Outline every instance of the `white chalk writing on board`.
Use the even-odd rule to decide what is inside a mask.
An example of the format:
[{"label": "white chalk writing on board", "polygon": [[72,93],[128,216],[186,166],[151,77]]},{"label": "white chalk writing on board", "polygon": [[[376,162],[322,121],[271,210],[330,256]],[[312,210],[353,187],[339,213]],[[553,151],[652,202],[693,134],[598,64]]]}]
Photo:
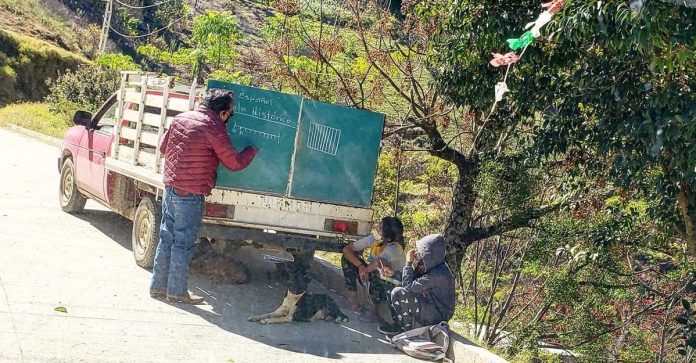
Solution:
[{"label": "white chalk writing on board", "polygon": [[289,118],[270,109],[265,109],[255,106],[248,106],[239,102],[233,108],[236,115],[242,115],[264,121],[295,129],[296,129],[296,118]]},{"label": "white chalk writing on board", "polygon": [[271,106],[273,105],[273,101],[268,99],[264,97],[257,97],[251,96],[242,91],[243,92],[240,92],[237,98],[241,101],[245,101],[249,103],[254,103],[267,105]]},{"label": "white chalk writing on board", "polygon": [[237,126],[236,122],[232,129],[232,134],[246,135],[250,135],[264,139],[269,140],[278,144],[280,144],[280,134],[273,134],[250,128],[238,125]]},{"label": "white chalk writing on board", "polygon": [[306,146],[310,149],[314,150],[334,156],[336,155],[340,141],[341,134],[341,130],[324,125],[311,122]]}]

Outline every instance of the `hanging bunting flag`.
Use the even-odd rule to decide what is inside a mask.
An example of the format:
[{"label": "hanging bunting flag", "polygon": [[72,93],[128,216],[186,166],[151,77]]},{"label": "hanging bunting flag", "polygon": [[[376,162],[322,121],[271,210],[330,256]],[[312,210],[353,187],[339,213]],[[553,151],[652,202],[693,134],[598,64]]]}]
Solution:
[{"label": "hanging bunting flag", "polygon": [[548,12],[552,14],[556,14],[561,8],[564,4],[564,0],[556,0],[550,2],[544,3],[543,2],[542,7],[547,9]]},{"label": "hanging bunting flag", "polygon": [[518,62],[520,58],[515,52],[509,52],[503,55],[498,53],[492,53],[493,58],[490,62],[491,65],[495,67],[510,65]]},{"label": "hanging bunting flag", "polygon": [[504,82],[498,82],[495,87],[495,100],[499,102],[500,100],[501,102],[505,93],[509,92],[508,85]]},{"label": "hanging bunting flag", "polygon": [[532,43],[533,39],[534,41],[534,36],[531,31],[527,31],[519,38],[508,39],[507,42],[512,50],[518,50],[527,46]]},{"label": "hanging bunting flag", "polygon": [[[508,46],[514,51],[527,47],[537,38],[541,36],[541,28],[550,22],[555,14],[558,13],[564,4],[564,0],[556,0],[541,4],[541,7],[547,9],[539,15],[536,21],[528,23],[524,28],[528,30],[519,38],[507,39]],[[498,53],[492,53],[493,58],[489,63],[495,67],[508,66],[508,72],[511,66],[519,61],[524,51],[519,55],[514,52],[509,52],[503,55]],[[497,102],[503,101],[505,93],[510,91],[505,81],[508,75],[507,71],[503,82],[498,82],[495,86],[495,102],[484,121],[485,123],[495,111]],[[642,5],[642,0],[633,0],[636,2],[640,1]]]},{"label": "hanging bunting flag", "polygon": [[531,26],[531,32],[534,37],[537,38],[541,35],[540,31],[542,27],[550,22],[553,16],[553,14],[548,11],[545,11],[541,13],[536,21],[528,23],[525,27],[525,29],[529,29]]}]

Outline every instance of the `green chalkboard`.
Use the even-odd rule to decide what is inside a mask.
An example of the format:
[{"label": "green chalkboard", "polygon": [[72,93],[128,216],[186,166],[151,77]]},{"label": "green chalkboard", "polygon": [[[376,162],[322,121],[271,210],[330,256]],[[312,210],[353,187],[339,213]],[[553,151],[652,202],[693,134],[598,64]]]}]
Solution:
[{"label": "green chalkboard", "polygon": [[304,99],[298,96],[218,81],[208,81],[208,88],[222,88],[232,90],[236,96],[233,115],[226,128],[234,146],[238,151],[250,144],[259,147],[260,151],[250,166],[241,171],[233,172],[221,165],[218,170],[217,187],[242,190],[286,196],[299,199],[365,207],[370,207],[384,118],[384,115],[366,111]]},{"label": "green chalkboard", "polygon": [[299,139],[296,145],[294,168],[290,196],[295,198],[334,202],[341,204],[364,206],[370,206],[384,118],[381,114],[324,103],[305,99],[303,103]]},{"label": "green chalkboard", "polygon": [[217,186],[283,195],[287,195],[287,190],[302,98],[298,96],[291,95],[234,84],[210,80],[207,88],[222,88],[232,90],[235,94],[234,115],[226,126],[234,148],[240,151],[247,145],[253,145],[259,147],[259,152],[250,166],[240,171],[233,172],[221,165],[218,170]]}]

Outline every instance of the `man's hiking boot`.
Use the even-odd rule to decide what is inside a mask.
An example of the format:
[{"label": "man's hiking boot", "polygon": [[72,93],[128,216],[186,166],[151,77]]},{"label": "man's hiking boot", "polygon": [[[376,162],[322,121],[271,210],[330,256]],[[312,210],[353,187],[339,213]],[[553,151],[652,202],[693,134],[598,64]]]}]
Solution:
[{"label": "man's hiking boot", "polygon": [[204,298],[191,293],[187,294],[189,295],[183,296],[167,295],[167,299],[169,302],[180,303],[193,304],[191,305],[201,304],[204,302]]},{"label": "man's hiking boot", "polygon": [[379,332],[388,336],[391,337],[395,335],[400,333],[401,331],[396,324],[385,323],[381,323],[378,328]]},{"label": "man's hiking boot", "polygon": [[163,298],[166,296],[166,291],[162,290],[160,291],[154,290],[150,290],[150,295],[151,297],[156,299]]}]

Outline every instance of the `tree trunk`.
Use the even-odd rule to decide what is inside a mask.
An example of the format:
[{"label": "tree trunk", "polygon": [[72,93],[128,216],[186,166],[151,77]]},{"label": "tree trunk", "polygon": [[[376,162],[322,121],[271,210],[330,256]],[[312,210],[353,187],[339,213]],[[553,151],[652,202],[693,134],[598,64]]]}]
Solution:
[{"label": "tree trunk", "polygon": [[452,209],[444,231],[444,237],[447,244],[447,261],[453,273],[456,277],[460,275],[461,264],[468,246],[472,244],[474,241],[470,233],[468,233],[470,221],[476,199],[474,187],[475,183],[480,171],[480,161],[476,159],[474,160],[468,160],[466,164],[457,166],[459,173],[452,199]]},{"label": "tree trunk", "polygon": [[693,219],[689,212],[689,201],[690,191],[688,186],[685,181],[679,181],[678,186],[679,192],[677,197],[678,199],[679,207],[684,223],[687,248],[688,253],[693,256],[696,256],[696,233],[694,227]]}]

